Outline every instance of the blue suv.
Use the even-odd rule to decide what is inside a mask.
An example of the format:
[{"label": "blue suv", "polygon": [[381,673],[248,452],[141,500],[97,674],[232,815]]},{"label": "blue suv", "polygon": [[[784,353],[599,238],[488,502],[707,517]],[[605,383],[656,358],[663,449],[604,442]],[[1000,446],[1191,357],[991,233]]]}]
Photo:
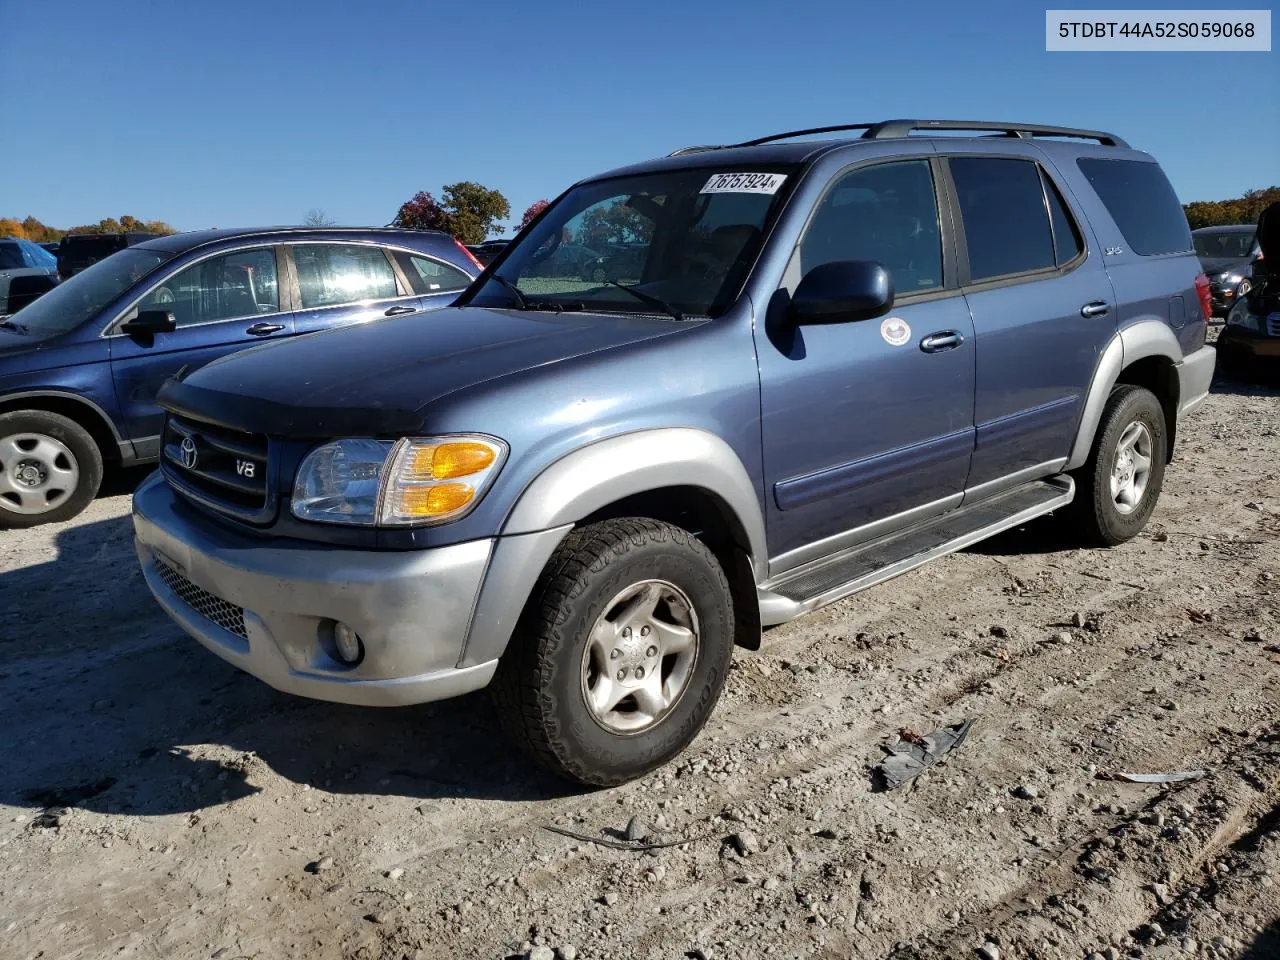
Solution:
[{"label": "blue suv", "polygon": [[387,229],[286,229],[197,231],[154,239],[120,250],[70,278],[28,306],[0,322],[0,527],[22,527],[74,517],[95,497],[105,466],[154,462],[159,452],[162,415],[154,397],[167,378],[249,345],[343,325],[447,306],[479,272],[480,266],[462,246],[443,233]]},{"label": "blue suv", "polygon": [[[432,324],[393,321],[335,331],[217,361],[165,385],[162,468],[134,493],[134,522],[143,575],[162,608],[209,650],[283,691],[367,706],[418,703],[492,686],[503,723],[529,754],[559,774],[587,784],[613,785],[656,768],[680,752],[703,726],[722,689],[735,645],[758,649],[762,631],[1053,510],[1065,514],[1081,540],[1104,546],[1136,537],[1155,508],[1182,418],[1207,397],[1216,355],[1205,343],[1209,293],[1180,204],[1156,161],[1106,132],[1017,124],[905,120],[801,131],[724,147],[690,149],[579,182],[548,206]],[[635,252],[616,277],[558,268],[558,256],[625,245]]]}]

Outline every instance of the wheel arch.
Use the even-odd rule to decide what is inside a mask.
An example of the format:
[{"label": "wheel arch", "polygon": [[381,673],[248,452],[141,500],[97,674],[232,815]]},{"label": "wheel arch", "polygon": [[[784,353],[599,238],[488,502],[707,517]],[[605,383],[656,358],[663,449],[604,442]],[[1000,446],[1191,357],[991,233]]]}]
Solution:
[{"label": "wheel arch", "polygon": [[1086,396],[1076,436],[1064,470],[1077,469],[1088,460],[1107,399],[1117,384],[1125,383],[1148,388],[1158,399],[1164,412],[1167,430],[1166,459],[1172,460],[1177,426],[1180,386],[1176,365],[1182,361],[1181,348],[1172,330],[1164,322],[1152,319],[1136,323],[1117,331],[1102,351]]},{"label": "wheel arch", "polygon": [[767,558],[763,515],[757,491],[739,457],[723,439],[706,431],[689,428],[660,428],[604,439],[577,450],[546,468],[525,489],[506,518],[477,601],[469,637],[458,665],[468,666],[501,656],[539,575],[569,530],[582,524],[624,516],[644,516],[676,525],[698,536],[719,559],[729,580],[735,613],[735,643],[754,649],[760,645],[760,622],[756,586]]},{"label": "wheel arch", "polygon": [[7,394],[0,398],[0,414],[22,411],[40,411],[62,415],[75,422],[87,431],[98,447],[105,462],[117,465],[129,462],[133,454],[132,445],[121,437],[107,413],[97,404],[79,395],[54,391],[32,391]]}]

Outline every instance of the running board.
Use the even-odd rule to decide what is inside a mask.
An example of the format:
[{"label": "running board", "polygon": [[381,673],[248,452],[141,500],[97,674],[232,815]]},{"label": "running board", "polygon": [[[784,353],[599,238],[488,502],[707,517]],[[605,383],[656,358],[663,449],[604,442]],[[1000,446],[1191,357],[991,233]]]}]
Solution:
[{"label": "running board", "polygon": [[951,511],[917,525],[807,564],[757,587],[763,626],[781,624],[913,569],[932,560],[964,548],[1071,503],[1075,493],[1074,480],[1065,474],[1027,483],[994,496]]}]

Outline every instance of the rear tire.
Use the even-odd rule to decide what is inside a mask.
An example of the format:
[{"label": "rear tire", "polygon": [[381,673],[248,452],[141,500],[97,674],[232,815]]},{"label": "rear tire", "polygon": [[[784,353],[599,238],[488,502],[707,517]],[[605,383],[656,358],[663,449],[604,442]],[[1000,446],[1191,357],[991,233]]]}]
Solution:
[{"label": "rear tire", "polygon": [[571,531],[540,576],[499,668],[492,690],[504,729],[533,759],[559,776],[590,786],[614,786],[646,774],[681,753],[702,729],[722,690],[732,656],[734,622],[728,582],[717,560],[699,540],[680,528],[646,518],[607,520]]},{"label": "rear tire", "polygon": [[43,524],[68,520],[80,513],[96,496],[103,477],[103,457],[91,435],[76,422],[62,415],[39,410],[0,414],[0,528],[28,528]]},{"label": "rear tire", "polygon": [[1156,505],[1162,486],[1167,458],[1167,428],[1163,410],[1156,396],[1144,387],[1121,385],[1114,389],[1103,411],[1089,459],[1083,467],[1073,473],[1077,486],[1076,495],[1067,514],[1074,530],[1085,543],[1101,546],[1114,546],[1132,539],[1143,529]]}]

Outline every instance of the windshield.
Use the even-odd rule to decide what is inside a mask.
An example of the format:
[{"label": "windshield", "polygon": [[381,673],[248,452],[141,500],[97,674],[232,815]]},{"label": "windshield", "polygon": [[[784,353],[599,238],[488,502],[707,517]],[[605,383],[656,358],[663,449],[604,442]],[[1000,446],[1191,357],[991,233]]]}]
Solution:
[{"label": "windshield", "polygon": [[43,338],[69,332],[92,318],[106,306],[174,255],[169,252],[131,248],[113,254],[63,282],[10,317],[25,333]]},{"label": "windshield", "polygon": [[1211,259],[1227,258],[1244,259],[1250,257],[1256,233],[1249,231],[1220,231],[1193,234],[1195,250],[1199,256]]},{"label": "windshield", "polygon": [[588,183],[575,188],[557,202],[531,232],[514,243],[497,269],[498,281],[481,284],[466,301],[470,305],[716,317],[735,299],[759,251],[766,232],[794,183],[796,167],[769,165],[739,171],[720,167],[675,170]]}]

